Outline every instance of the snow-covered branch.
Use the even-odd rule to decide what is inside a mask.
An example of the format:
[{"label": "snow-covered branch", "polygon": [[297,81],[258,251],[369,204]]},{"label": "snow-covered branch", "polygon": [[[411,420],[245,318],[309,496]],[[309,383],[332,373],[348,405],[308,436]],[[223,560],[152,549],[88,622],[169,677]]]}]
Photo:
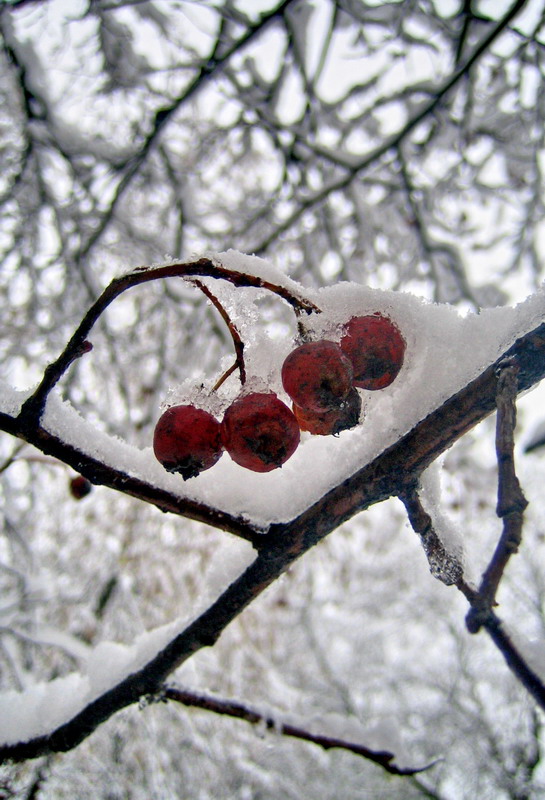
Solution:
[{"label": "snow-covered branch", "polygon": [[[258,552],[256,559],[217,599],[211,606],[138,670],[127,675],[54,731],[26,742],[7,745],[0,751],[4,758],[22,759],[74,747],[116,711],[138,701],[140,697],[156,693],[171,672],[200,649],[213,645],[229,623],[302,555],[355,514],[391,496],[408,497],[421,473],[450,446],[496,408],[498,401],[498,374],[509,364],[512,394],[525,391],[545,376],[545,323],[518,338],[512,346],[468,384],[430,412],[410,430],[368,463],[332,488],[300,514],[286,522],[276,522],[263,531],[249,520],[233,516],[206,503],[199,504],[177,497],[147,481],[131,478],[123,471],[73,446],[47,430],[47,409],[42,425],[35,417],[33,426],[24,414],[0,414],[0,427],[77,468],[83,475],[157,505],[165,510],[203,520],[250,540]],[[425,518],[413,501],[408,501],[412,519],[425,541],[430,544],[431,520]],[[99,304],[82,325],[76,341],[85,338],[100,309]],[[497,619],[491,614],[484,625],[492,630],[496,639],[504,635]],[[244,286],[253,281],[239,272],[235,280]],[[181,271],[177,266],[162,268],[165,276]],[[133,273],[137,280],[145,281],[148,272]],[[427,547],[434,559],[439,558],[437,547]],[[211,272],[210,262],[204,260],[201,269]]]}]

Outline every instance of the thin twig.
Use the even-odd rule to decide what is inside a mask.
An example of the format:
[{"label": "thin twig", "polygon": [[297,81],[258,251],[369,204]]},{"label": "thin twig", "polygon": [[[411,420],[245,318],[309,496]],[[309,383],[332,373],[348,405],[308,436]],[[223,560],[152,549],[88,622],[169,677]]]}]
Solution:
[{"label": "thin twig", "polygon": [[504,628],[501,619],[491,610],[482,626],[487,632],[503,656],[509,668],[521,683],[534,698],[540,707],[545,710],[545,686],[543,681],[531,668],[516,647]]},{"label": "thin twig", "polygon": [[222,385],[237,368],[239,368],[239,363],[237,358],[231,366],[220,376],[214,385],[212,389],[213,392],[217,391]]},{"label": "thin twig", "polygon": [[271,716],[260,712],[241,703],[206,695],[197,694],[191,691],[170,686],[166,686],[157,696],[151,698],[152,701],[172,700],[188,707],[194,707],[243,720],[254,725],[262,725],[268,730],[273,730],[276,734],[295,738],[318,745],[326,750],[336,748],[346,750],[371,761],[383,767],[389,773],[395,775],[413,775],[429,769],[433,764],[418,768],[404,768],[396,766],[393,762],[396,756],[392,752],[374,750],[363,745],[322,734],[314,734],[309,731],[298,726],[282,722]]},{"label": "thin twig", "polygon": [[23,441],[17,443],[11,455],[4,460],[0,465],[0,474],[7,470],[17,459],[18,455],[25,446],[27,444]]},{"label": "thin twig", "polygon": [[522,534],[523,513],[527,503],[515,472],[514,451],[514,431],[516,423],[517,367],[516,362],[507,361],[499,365],[498,373],[497,396],[496,450],[498,465],[498,497],[496,511],[498,517],[503,520],[503,530],[490,562],[483,574],[478,593],[479,601],[474,603],[467,616],[466,623],[471,634],[477,632],[494,606],[499,585],[511,556],[518,551]]},{"label": "thin twig", "polygon": [[457,15],[462,17],[462,26],[456,49],[455,58],[455,64],[459,65],[462,59],[472,20],[472,0],[464,0],[463,7]]},{"label": "thin twig", "polygon": [[254,25],[250,27],[236,40],[223,49],[223,37],[218,36],[212,51],[204,61],[191,83],[185,87],[182,94],[167,105],[157,110],[150,130],[139,149],[119,168],[124,171],[118,184],[108,210],[97,227],[80,250],[79,257],[82,258],[88,254],[103,234],[113,217],[114,213],[122,198],[148,157],[168,123],[175,117],[177,113],[227,65],[231,59],[239,53],[278,19],[280,19],[295,0],[282,0],[275,6],[260,15]]}]

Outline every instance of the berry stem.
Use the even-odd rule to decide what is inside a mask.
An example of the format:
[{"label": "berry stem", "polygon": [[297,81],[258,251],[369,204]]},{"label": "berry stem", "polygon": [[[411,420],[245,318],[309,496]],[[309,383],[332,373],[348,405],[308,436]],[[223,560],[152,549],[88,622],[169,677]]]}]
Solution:
[{"label": "berry stem", "polygon": [[216,384],[213,390],[217,389],[238,366],[241,384],[244,385],[246,378],[246,372],[243,354],[244,348],[244,343],[241,338],[239,333],[224,307],[218,299],[202,281],[196,279],[191,281],[194,285],[198,287],[214,306],[218,311],[225,322],[231,335],[236,355],[235,363],[224,373]]},{"label": "berry stem", "polygon": [[[234,371],[239,367],[238,360],[235,361],[220,377],[215,384],[212,389],[213,392],[217,391],[221,386]],[[241,383],[244,382],[241,374]]]}]

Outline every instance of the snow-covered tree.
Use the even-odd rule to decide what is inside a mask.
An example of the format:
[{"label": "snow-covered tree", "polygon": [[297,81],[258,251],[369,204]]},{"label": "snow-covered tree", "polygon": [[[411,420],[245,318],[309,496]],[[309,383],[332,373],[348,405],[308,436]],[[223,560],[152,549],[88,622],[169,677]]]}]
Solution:
[{"label": "snow-covered tree", "polygon": [[[373,3],[362,0],[179,0],[7,0],[0,5],[0,289],[2,300],[0,430],[2,527],[0,541],[0,796],[59,798],[395,798],[537,798],[543,795],[542,732],[545,704],[545,584],[539,382],[545,374],[543,178],[545,4],[439,1]],[[356,424],[333,437],[301,432],[299,446],[281,468],[262,473],[244,469],[226,453],[195,478],[168,473],[152,454],[154,428],[165,407],[194,402],[221,420],[241,392],[273,392],[290,404],[280,375],[283,361],[302,341],[342,340],[352,317],[378,314],[393,320],[403,339],[404,359],[391,385],[356,389],[362,408]]]}]

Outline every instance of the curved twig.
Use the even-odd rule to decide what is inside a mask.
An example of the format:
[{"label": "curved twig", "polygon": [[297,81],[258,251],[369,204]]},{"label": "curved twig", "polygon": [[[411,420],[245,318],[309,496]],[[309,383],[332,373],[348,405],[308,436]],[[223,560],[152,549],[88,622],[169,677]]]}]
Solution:
[{"label": "curved twig", "polygon": [[19,417],[24,427],[30,430],[40,422],[48,395],[75,359],[88,352],[92,347],[87,338],[95,323],[114,300],[127,290],[148,282],[175,277],[191,277],[200,276],[226,280],[239,287],[248,287],[264,289],[278,295],[292,306],[297,314],[319,313],[320,309],[315,304],[284,287],[250,274],[227,268],[209,258],[204,257],[194,262],[176,263],[160,267],[140,268],[114,279],[90,308],[60,356],[45,369],[44,376],[36,390],[23,405]]}]

